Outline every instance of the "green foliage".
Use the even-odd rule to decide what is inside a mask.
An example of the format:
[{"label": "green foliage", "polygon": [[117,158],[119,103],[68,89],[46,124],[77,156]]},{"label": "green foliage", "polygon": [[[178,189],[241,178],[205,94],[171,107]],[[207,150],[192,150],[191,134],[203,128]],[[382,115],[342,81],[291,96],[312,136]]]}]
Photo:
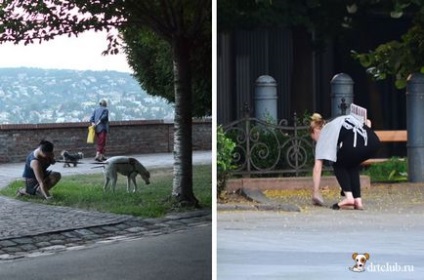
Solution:
[{"label": "green foliage", "polygon": [[[138,81],[142,88],[153,95],[162,97],[173,103],[175,102],[173,64],[172,50],[170,44],[154,33],[147,29],[138,30],[136,29],[126,29],[123,33],[126,44],[125,51],[127,55],[129,64],[134,71],[134,76]],[[205,27],[201,35],[196,38],[193,43],[194,45],[192,53],[191,67],[192,71],[192,87],[193,91],[192,112],[194,117],[203,117],[211,114],[211,110],[212,96],[211,92],[212,84],[212,70],[211,29]]]},{"label": "green foliage", "polygon": [[[356,17],[348,12],[347,7],[352,4],[352,1],[344,0],[310,0],[306,1],[292,0],[218,0],[217,12],[218,32],[230,32],[234,30],[244,29],[267,28],[296,28],[303,29],[314,34],[314,40],[313,44],[316,49],[322,49],[326,43],[326,39],[335,36],[339,36],[351,29],[353,24],[353,18],[357,19],[362,17]],[[368,2],[376,2],[374,1],[360,1],[365,11],[370,5]]]},{"label": "green foliage", "polygon": [[303,1],[293,0],[278,1],[262,0],[236,0],[232,1],[218,0],[218,11],[217,16],[218,26],[222,31],[231,30],[239,28],[245,29],[261,27],[296,27],[301,26],[311,30],[314,29],[320,33],[331,33],[342,28],[341,24],[346,16],[346,6],[345,1],[333,0],[322,1],[316,0]]},{"label": "green foliage", "polygon": [[154,95],[158,95],[164,97],[170,102],[175,102],[173,79],[173,72],[172,55],[170,45],[149,30],[138,30],[128,29],[123,32],[126,44],[125,51],[127,55],[129,64],[135,73],[134,75],[144,89]]},{"label": "green foliage", "polygon": [[373,79],[378,80],[383,80],[389,77],[393,77],[395,81],[395,87],[398,89],[406,88],[408,76],[413,73],[424,73],[424,3],[421,1],[395,1],[390,15],[395,18],[403,16],[406,9],[410,15],[414,18],[412,25],[407,32],[403,35],[399,41],[395,40],[381,44],[374,49],[366,53],[359,53],[356,51],[352,51],[352,57],[357,60],[363,66]]},{"label": "green foliage", "polygon": [[233,153],[235,146],[236,148],[236,143],[230,138],[226,136],[223,130],[222,126],[219,126],[217,130],[217,190],[217,196],[219,197],[221,193],[225,188],[228,177],[231,171],[236,167],[233,162]]},{"label": "green foliage", "polygon": [[212,5],[210,0],[186,1],[159,1],[155,0],[149,1],[130,0],[122,1],[72,0],[61,1],[49,0],[40,1],[26,0],[17,1],[13,0],[0,1],[0,41],[24,42],[26,44],[51,40],[60,35],[67,34],[71,36],[80,34],[87,30],[105,30],[111,33],[108,37],[109,45],[106,53],[115,54],[119,51],[119,37],[114,30],[119,29],[133,28],[137,29],[148,28],[171,43],[177,38],[185,38],[189,40],[196,38],[205,21],[211,14]]},{"label": "green foliage", "polygon": [[[178,208],[169,200],[170,186],[172,185],[173,173],[172,169],[151,170],[152,179],[151,184],[146,185],[140,179],[138,184],[139,188],[137,193],[126,193],[126,178],[122,176],[118,176],[117,188],[115,193],[103,191],[103,175],[99,174],[93,175],[82,175],[61,177],[63,178],[51,192],[54,198],[48,201],[35,197],[23,197],[19,199],[36,203],[40,203],[59,206],[66,206],[88,210],[92,210],[111,213],[147,217],[161,217],[171,212],[188,210],[185,208]],[[212,197],[211,190],[212,178],[210,165],[194,166],[193,173],[193,188],[201,206],[207,208],[212,207]],[[0,190],[0,194],[11,197],[15,197],[17,190],[23,186],[22,181],[16,181],[9,185],[7,188]]]},{"label": "green foliage", "polygon": [[390,76],[395,77],[395,84],[396,88],[401,89],[406,87],[408,77],[411,73],[424,72],[424,28],[420,25],[412,26],[407,33],[403,35],[401,41],[391,41],[380,45],[374,50],[367,53],[359,53],[352,51],[353,58],[358,60],[363,67],[367,68],[367,72],[376,80],[383,80]]},{"label": "green foliage", "polygon": [[370,176],[372,182],[398,182],[407,181],[407,162],[405,159],[401,159],[394,157],[389,160],[385,162],[373,164],[364,171],[364,174]]}]

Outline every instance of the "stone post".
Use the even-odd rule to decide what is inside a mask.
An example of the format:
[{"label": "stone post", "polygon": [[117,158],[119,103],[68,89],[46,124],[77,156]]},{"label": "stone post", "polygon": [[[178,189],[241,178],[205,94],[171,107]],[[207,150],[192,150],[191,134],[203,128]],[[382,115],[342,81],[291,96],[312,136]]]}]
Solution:
[{"label": "stone post", "polygon": [[255,97],[254,95],[255,103],[255,117],[262,120],[266,121],[270,121],[273,123],[278,123],[277,108],[277,83],[273,77],[267,75],[263,75],[258,77],[255,83]]},{"label": "stone post", "polygon": [[424,117],[424,75],[420,73],[412,73],[407,80],[406,97],[407,129],[407,147],[408,169],[408,180],[411,182],[424,182],[424,127],[423,123]]},{"label": "stone post", "polygon": [[353,93],[353,85],[354,83],[350,76],[344,73],[339,73],[332,78],[331,83],[331,109],[332,117],[334,118],[342,115],[346,115],[350,113],[350,106],[353,101],[354,94]]}]

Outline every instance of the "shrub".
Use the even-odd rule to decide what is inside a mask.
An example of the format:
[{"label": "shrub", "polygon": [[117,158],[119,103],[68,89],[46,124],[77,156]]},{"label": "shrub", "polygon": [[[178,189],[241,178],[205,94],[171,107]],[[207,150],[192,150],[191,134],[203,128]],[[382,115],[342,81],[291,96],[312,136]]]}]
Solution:
[{"label": "shrub", "polygon": [[393,157],[388,161],[380,163],[372,164],[364,173],[370,177],[373,182],[406,181],[407,179],[407,164],[406,160],[397,158],[398,157]]},{"label": "shrub", "polygon": [[230,173],[235,167],[233,163],[233,159],[232,154],[236,145],[234,141],[226,136],[221,126],[219,126],[217,130],[217,196],[219,197],[221,193],[225,188],[227,179]]}]

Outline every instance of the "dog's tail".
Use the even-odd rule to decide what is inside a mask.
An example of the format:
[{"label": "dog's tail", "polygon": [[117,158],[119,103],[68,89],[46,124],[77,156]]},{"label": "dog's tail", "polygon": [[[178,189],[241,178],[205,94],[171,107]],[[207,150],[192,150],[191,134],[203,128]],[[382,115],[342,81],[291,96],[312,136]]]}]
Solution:
[{"label": "dog's tail", "polygon": [[101,168],[105,168],[105,166],[103,165],[101,166],[90,167],[92,168],[90,169]]},{"label": "dog's tail", "polygon": [[[64,160],[60,159],[62,160],[55,160],[55,162],[62,163],[73,163],[75,162],[73,162],[69,160]],[[77,164],[85,164],[82,162],[76,161],[75,163]]]},{"label": "dog's tail", "polygon": [[91,169],[98,168],[105,168],[105,165],[109,163],[107,162],[92,162],[89,164],[99,165],[91,168]]}]

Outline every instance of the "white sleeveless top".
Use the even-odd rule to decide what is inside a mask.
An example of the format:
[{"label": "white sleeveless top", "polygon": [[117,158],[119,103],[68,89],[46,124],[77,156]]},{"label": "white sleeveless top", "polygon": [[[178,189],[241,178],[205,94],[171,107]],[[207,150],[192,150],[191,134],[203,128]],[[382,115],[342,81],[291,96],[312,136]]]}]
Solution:
[{"label": "white sleeveless top", "polygon": [[338,148],[337,143],[340,131],[342,126],[349,130],[353,130],[354,136],[354,147],[356,147],[356,142],[358,134],[363,137],[365,142],[365,147],[367,144],[367,133],[365,129],[363,129],[363,122],[359,120],[353,116],[349,115],[344,115],[336,118],[324,125],[320,133],[320,135],[315,148],[315,160],[328,160],[333,162],[337,162],[337,152]]}]

